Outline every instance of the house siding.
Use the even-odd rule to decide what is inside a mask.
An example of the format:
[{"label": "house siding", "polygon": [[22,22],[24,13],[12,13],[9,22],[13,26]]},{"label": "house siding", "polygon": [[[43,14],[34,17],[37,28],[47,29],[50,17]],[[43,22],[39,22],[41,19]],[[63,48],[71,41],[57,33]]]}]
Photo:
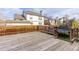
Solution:
[{"label": "house siding", "polygon": [[40,16],[31,15],[27,14],[26,17],[28,18],[26,18],[28,21],[33,22],[33,25],[41,25],[39,24],[40,22],[42,26],[43,24],[44,26],[44,17],[42,17],[41,21],[39,18]]}]

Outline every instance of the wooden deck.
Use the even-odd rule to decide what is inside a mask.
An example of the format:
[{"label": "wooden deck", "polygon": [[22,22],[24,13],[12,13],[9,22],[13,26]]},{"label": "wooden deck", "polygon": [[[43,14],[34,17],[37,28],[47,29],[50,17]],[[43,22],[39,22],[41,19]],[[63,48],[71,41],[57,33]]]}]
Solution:
[{"label": "wooden deck", "polygon": [[68,42],[57,39],[52,35],[47,34],[39,32],[31,32],[27,33],[24,33],[12,35],[2,36],[0,38],[0,51],[73,51],[77,50],[78,52],[79,48],[79,43],[76,43],[76,42],[72,44],[71,44]]}]

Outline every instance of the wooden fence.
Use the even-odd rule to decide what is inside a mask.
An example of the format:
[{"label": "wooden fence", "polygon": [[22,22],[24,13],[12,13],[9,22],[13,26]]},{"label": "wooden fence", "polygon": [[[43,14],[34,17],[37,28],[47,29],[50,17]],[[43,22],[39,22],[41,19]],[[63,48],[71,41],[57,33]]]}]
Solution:
[{"label": "wooden fence", "polygon": [[36,26],[32,25],[29,25],[25,26],[14,26],[10,27],[12,26],[0,27],[0,36],[7,35],[15,34],[28,32],[38,31],[42,31],[49,28],[47,27],[49,26]]}]

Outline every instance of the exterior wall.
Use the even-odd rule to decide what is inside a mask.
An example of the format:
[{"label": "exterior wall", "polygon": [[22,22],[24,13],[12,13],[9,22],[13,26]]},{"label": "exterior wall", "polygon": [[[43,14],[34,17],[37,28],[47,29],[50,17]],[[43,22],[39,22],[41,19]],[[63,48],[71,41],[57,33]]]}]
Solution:
[{"label": "exterior wall", "polygon": [[44,24],[44,18],[43,16],[41,21],[39,18],[39,22],[41,22],[43,26]]},{"label": "exterior wall", "polygon": [[39,23],[37,22],[33,22],[33,25],[39,25]]},{"label": "exterior wall", "polygon": [[63,19],[62,20],[61,18],[60,23],[63,23]]},{"label": "exterior wall", "polygon": [[39,16],[36,16],[27,14],[26,17],[27,20],[34,23],[32,24],[35,25],[40,25],[39,23],[43,23],[41,25],[45,25],[44,24],[44,18],[43,16],[41,20],[40,21]]},{"label": "exterior wall", "polygon": [[55,24],[56,26],[55,21],[56,20],[51,20],[50,23],[50,24],[54,26]]}]

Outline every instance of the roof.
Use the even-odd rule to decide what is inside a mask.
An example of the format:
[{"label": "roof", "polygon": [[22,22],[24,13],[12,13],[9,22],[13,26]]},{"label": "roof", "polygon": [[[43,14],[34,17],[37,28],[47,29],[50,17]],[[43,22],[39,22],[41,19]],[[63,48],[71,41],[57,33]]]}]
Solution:
[{"label": "roof", "polygon": [[25,19],[22,15],[18,14],[15,14],[15,19]]},{"label": "roof", "polygon": [[26,14],[34,15],[36,16],[45,17],[39,13],[31,11],[27,11]]},{"label": "roof", "polygon": [[26,14],[28,14],[38,16],[46,18],[50,20],[52,20],[52,18],[50,17],[48,17],[44,15],[42,15],[39,13],[31,11],[27,11]]}]

